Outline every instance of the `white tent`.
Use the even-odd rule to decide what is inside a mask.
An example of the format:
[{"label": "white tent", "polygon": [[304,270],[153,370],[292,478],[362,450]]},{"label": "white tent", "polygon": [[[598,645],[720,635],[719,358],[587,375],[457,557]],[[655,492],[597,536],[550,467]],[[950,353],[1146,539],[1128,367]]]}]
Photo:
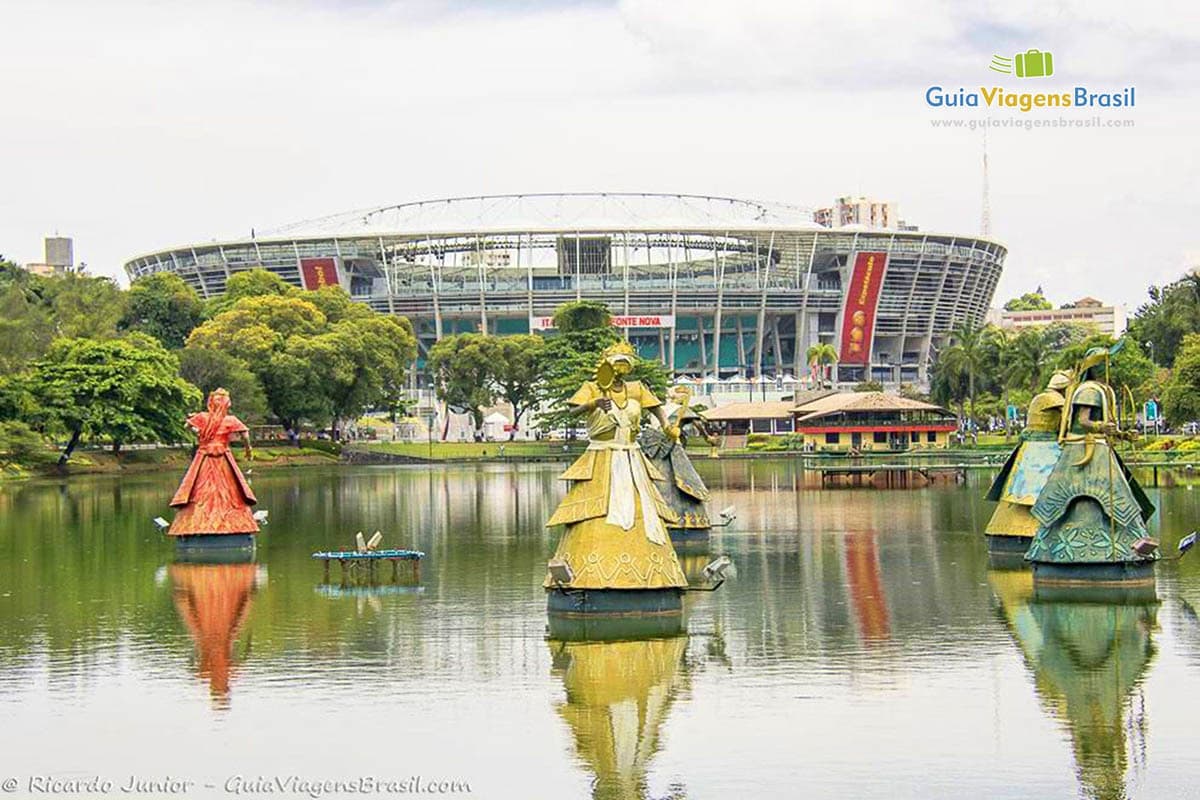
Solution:
[{"label": "white tent", "polygon": [[493,412],[485,417],[483,421],[483,431],[485,439],[496,441],[508,439],[508,435],[505,429],[511,424],[509,419],[505,415],[498,412]]}]

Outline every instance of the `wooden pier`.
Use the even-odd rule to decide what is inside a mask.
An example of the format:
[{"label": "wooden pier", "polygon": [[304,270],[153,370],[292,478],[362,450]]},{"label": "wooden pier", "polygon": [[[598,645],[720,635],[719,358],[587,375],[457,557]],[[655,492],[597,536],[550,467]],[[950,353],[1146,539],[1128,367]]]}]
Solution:
[{"label": "wooden pier", "polygon": [[411,566],[411,578],[415,582],[420,580],[420,562],[425,555],[422,551],[395,549],[385,550],[349,551],[325,551],[313,553],[311,558],[323,561],[324,569],[324,581],[327,585],[330,581],[330,564],[335,561],[341,565],[342,584],[346,584],[348,578],[355,579],[365,576],[373,584],[376,577],[376,564],[381,561],[389,561],[392,566],[392,582],[398,581],[400,562],[408,562]]},{"label": "wooden pier", "polygon": [[884,488],[897,488],[908,487],[915,476],[920,476],[926,484],[932,483],[939,477],[952,476],[956,483],[965,482],[968,466],[963,464],[944,465],[902,464],[878,464],[829,465],[809,466],[805,469],[819,473],[822,487],[840,483],[844,478],[851,486],[877,485],[881,483]]}]

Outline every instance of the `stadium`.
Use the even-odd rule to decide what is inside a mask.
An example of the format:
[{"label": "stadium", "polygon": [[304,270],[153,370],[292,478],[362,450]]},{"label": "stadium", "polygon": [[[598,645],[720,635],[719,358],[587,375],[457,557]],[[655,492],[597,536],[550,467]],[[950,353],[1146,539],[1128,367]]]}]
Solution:
[{"label": "stadium", "polygon": [[231,273],[262,267],[305,289],[336,283],[377,310],[408,316],[417,331],[421,357],[442,336],[469,331],[511,334],[550,330],[553,311],[564,302],[583,299],[604,301],[643,357],[660,359],[678,375],[707,381],[769,377],[790,382],[809,371],[805,354],[813,344],[831,344],[838,356],[833,376],[840,385],[871,379],[893,386],[902,383],[927,384],[930,360],[958,324],[983,322],[1002,268],[1007,248],[989,238],[919,231],[887,219],[884,226],[819,224],[828,216],[799,206],[720,197],[679,194],[577,193],[486,196],[423,201],[357,211],[308,221],[238,239],[164,249],[131,259],[124,267],[131,279],[163,270],[177,273],[205,297],[221,294]]}]

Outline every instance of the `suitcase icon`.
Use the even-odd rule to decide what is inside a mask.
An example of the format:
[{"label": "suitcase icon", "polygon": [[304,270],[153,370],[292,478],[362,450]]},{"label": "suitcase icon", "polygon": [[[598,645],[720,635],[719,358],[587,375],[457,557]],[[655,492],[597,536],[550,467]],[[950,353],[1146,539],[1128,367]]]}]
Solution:
[{"label": "suitcase icon", "polygon": [[1030,49],[1024,53],[1017,53],[1014,58],[1016,77],[1050,77],[1053,73],[1053,61],[1051,52],[1043,52],[1036,49]]}]

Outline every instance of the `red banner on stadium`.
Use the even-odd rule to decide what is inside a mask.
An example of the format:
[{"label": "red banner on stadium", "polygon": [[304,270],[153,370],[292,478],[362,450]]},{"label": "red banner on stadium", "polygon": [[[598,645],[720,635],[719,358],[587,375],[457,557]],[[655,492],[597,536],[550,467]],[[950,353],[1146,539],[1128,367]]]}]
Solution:
[{"label": "red banner on stadium", "polygon": [[308,258],[300,260],[303,285],[306,290],[315,290],[326,286],[339,285],[338,269],[335,258]]},{"label": "red banner on stadium", "polygon": [[876,309],[886,264],[886,252],[858,252],[855,257],[854,267],[846,296],[842,325],[840,363],[867,365],[871,345]]}]

